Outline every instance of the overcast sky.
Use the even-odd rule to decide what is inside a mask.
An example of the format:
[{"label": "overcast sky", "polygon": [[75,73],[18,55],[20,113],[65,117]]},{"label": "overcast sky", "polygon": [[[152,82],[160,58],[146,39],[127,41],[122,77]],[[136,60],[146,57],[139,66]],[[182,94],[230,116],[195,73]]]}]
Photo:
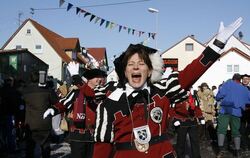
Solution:
[{"label": "overcast sky", "polygon": [[[156,39],[150,38],[147,44],[152,47],[157,47],[161,52],[167,49],[189,35],[194,35],[197,40],[203,43],[207,41],[217,32],[220,21],[224,21],[225,25],[229,24],[240,16],[243,17],[243,25],[235,35],[237,36],[239,31],[243,32],[243,42],[250,43],[250,0],[158,0],[79,0],[65,0],[65,2],[59,9],[59,0],[3,0],[0,6],[0,47],[4,44],[16,30],[19,25],[19,18],[18,14],[20,13],[20,20],[23,21],[28,18],[31,18],[49,29],[66,38],[75,37],[79,38],[82,47],[106,47],[110,65],[112,65],[110,60],[114,55],[118,55],[127,48],[130,43],[138,43],[147,39],[149,33],[157,32]],[[86,11],[107,21],[113,22],[117,26],[113,28],[106,28],[105,23],[100,27],[100,20],[95,24],[95,17],[90,23],[90,16],[84,17],[84,13],[76,15],[76,8],[73,8],[68,11],[66,9],[69,3],[73,4],[73,7],[78,7]],[[129,34],[127,30],[122,29],[119,33],[119,25],[128,27],[137,31],[142,31],[147,32],[140,36],[136,32],[132,36],[132,30]],[[151,7],[157,9],[160,13],[150,13],[147,9]],[[30,14],[30,8],[34,8],[34,15]]]}]

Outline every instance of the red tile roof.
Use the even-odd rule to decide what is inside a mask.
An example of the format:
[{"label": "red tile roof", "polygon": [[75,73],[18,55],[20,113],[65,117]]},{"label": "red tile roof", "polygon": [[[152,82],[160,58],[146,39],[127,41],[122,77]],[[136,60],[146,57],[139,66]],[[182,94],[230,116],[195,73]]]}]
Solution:
[{"label": "red tile roof", "polygon": [[93,56],[96,60],[100,62],[100,61],[105,60],[106,64],[105,62],[106,66],[108,66],[107,54],[106,53],[106,48],[86,48],[89,54]]}]

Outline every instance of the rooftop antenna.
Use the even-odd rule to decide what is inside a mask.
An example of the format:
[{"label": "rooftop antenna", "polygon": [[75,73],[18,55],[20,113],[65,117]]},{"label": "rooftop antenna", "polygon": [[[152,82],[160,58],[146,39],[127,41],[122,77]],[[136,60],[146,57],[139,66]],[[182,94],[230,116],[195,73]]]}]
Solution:
[{"label": "rooftop antenna", "polygon": [[23,12],[19,11],[18,14],[18,21],[19,27],[21,24],[21,17],[23,14]]},{"label": "rooftop antenna", "polygon": [[36,10],[34,8],[30,8],[30,13],[32,17],[34,17],[32,16],[36,13],[34,11]]}]

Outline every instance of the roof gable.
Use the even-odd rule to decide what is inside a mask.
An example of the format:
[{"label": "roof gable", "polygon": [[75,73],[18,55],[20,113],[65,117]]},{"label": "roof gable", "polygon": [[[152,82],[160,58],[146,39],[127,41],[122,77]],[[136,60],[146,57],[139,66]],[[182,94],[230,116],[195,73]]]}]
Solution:
[{"label": "roof gable", "polygon": [[189,36],[187,36],[175,44],[171,47],[164,51],[163,51],[161,55],[162,55],[168,52],[175,47],[186,40],[191,39],[193,42],[198,44],[204,47],[206,47],[204,45],[195,39],[193,35]]},{"label": "roof gable", "polygon": [[[250,50],[246,43],[243,42],[233,35],[234,36],[231,36],[228,40],[226,45],[225,46],[224,51],[227,51],[233,47],[234,48],[236,48],[240,50],[249,56],[250,54]],[[214,40],[216,36],[212,36],[214,37],[205,44],[207,45],[211,44]]]},{"label": "roof gable", "polygon": [[79,52],[81,51],[80,47],[80,43],[78,38],[65,38],[58,34],[48,29],[35,21],[31,19],[28,19],[23,22],[23,23],[16,31],[8,40],[3,46],[2,49],[4,49],[8,44],[16,35],[23,27],[23,26],[27,24],[27,22],[31,22],[31,23],[43,37],[50,45],[61,58],[63,61],[67,62],[67,63],[71,61],[71,59],[65,52],[65,50],[73,50],[77,52]]},{"label": "roof gable", "polygon": [[249,61],[250,61],[250,56],[242,51],[235,47],[233,47],[228,50],[222,53],[220,58],[222,58],[229,53],[234,52],[241,56]]}]

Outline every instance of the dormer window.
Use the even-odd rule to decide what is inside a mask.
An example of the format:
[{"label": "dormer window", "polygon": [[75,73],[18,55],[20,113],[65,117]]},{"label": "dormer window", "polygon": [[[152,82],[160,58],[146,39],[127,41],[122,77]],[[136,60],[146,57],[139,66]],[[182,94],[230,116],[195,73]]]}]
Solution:
[{"label": "dormer window", "polygon": [[27,29],[26,34],[29,35],[31,34],[31,29]]},{"label": "dormer window", "polygon": [[194,49],[193,43],[186,43],[185,48],[186,51],[193,51]]}]

